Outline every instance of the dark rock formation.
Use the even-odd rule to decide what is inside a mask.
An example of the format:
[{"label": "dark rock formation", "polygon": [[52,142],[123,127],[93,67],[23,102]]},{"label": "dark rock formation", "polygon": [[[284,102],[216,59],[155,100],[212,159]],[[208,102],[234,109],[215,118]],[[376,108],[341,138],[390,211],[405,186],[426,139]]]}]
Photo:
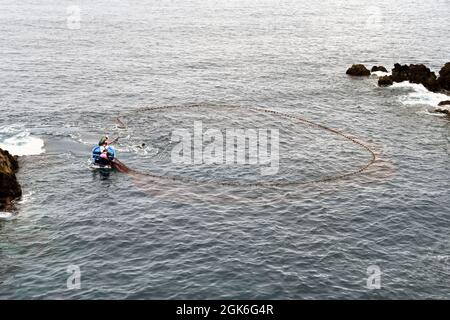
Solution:
[{"label": "dark rock formation", "polygon": [[439,75],[438,82],[441,88],[450,91],[450,62],[449,62],[444,65],[444,67],[439,71]]},{"label": "dark rock formation", "polygon": [[450,115],[450,109],[446,108],[437,108],[433,111],[435,112],[438,113],[442,113],[445,114]]},{"label": "dark rock formation", "polygon": [[0,149],[0,208],[4,207],[9,205],[12,200],[22,195],[22,191],[15,174],[19,168],[17,158],[17,156],[13,156],[7,151]]},{"label": "dark rock formation", "polygon": [[434,112],[441,113],[445,114],[450,115],[450,100],[444,100],[446,101],[441,101],[438,105],[438,106],[434,111]]},{"label": "dark rock formation", "polygon": [[401,65],[397,63],[394,65],[394,69],[392,69],[392,80],[395,82],[399,82],[408,81],[409,79],[409,66],[407,65]]},{"label": "dark rock formation", "polygon": [[371,70],[371,72],[375,72],[379,71],[384,72],[388,72],[386,68],[383,66],[373,66]]},{"label": "dark rock formation", "polygon": [[422,64],[417,65],[411,64],[409,68],[409,80],[411,83],[422,84],[426,88],[431,91],[435,92],[441,89],[436,77],[435,73],[430,70],[429,68]]},{"label": "dark rock formation", "polygon": [[370,75],[370,71],[362,64],[355,64],[346,71],[346,74],[353,76],[368,76]]},{"label": "dark rock formation", "polygon": [[409,81],[412,83],[421,84],[429,90],[434,92],[439,91],[441,87],[434,72],[433,72],[423,64],[413,65],[415,64],[407,65],[401,65],[397,63],[394,65],[394,69],[392,69],[392,80],[395,82]]},{"label": "dark rock formation", "polygon": [[392,76],[383,76],[378,79],[378,85],[381,86],[389,86],[393,84]]},{"label": "dark rock formation", "polygon": [[[401,65],[398,63],[395,64],[391,76],[380,77],[378,81],[378,86],[387,86],[392,85],[393,82],[399,82],[408,81],[412,83],[421,84],[430,91],[434,92],[445,91],[445,90],[450,91],[450,61],[439,71],[439,77],[427,67],[422,64]],[[366,75],[367,72],[364,73],[365,66],[361,65],[353,65],[347,72],[347,74],[358,75]],[[386,69],[382,66],[375,66],[370,70],[373,72],[378,71],[382,71],[386,72]]]}]

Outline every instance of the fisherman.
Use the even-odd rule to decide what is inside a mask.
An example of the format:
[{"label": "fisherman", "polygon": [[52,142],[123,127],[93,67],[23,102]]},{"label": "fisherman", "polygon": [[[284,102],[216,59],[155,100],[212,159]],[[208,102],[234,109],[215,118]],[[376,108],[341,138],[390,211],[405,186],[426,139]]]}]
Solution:
[{"label": "fisherman", "polygon": [[100,140],[97,146],[93,149],[92,154],[92,159],[93,163],[98,165],[105,166],[111,165],[111,163],[115,158],[115,149],[109,145],[115,141],[110,142],[108,136],[103,136]]}]

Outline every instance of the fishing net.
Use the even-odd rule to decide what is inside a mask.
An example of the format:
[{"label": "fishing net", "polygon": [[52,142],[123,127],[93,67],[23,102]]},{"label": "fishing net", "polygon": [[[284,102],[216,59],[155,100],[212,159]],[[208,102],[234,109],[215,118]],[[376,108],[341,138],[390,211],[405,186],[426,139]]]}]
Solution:
[{"label": "fishing net", "polygon": [[[272,110],[255,107],[248,107],[213,104],[194,104],[180,106],[142,107],[117,119],[118,127],[127,138],[126,142],[130,149],[138,155],[126,161],[130,167],[137,168],[140,174],[176,181],[236,186],[270,186],[299,185],[343,179],[361,173],[372,165],[376,159],[374,151],[366,144],[352,136],[298,116]],[[182,139],[174,139],[175,133],[181,130],[190,134],[192,140],[195,135],[195,127],[199,133],[199,123],[203,134],[210,130],[223,136],[223,163],[209,163],[198,158],[199,150],[202,157],[211,150],[210,144],[217,141],[210,139],[208,135],[202,137],[201,147],[194,150],[194,142],[189,147],[189,154],[192,158],[191,163],[175,163],[173,152]],[[235,149],[230,152],[227,143],[228,129],[246,135],[244,147],[241,140],[233,140]],[[245,163],[236,163],[236,155],[239,142],[245,155]],[[246,134],[256,133],[258,138],[256,161],[254,156],[255,146],[249,140],[255,136]],[[269,143],[265,144],[259,138],[267,132]],[[265,162],[258,158],[263,152],[266,147],[267,155]],[[278,142],[271,137],[274,131],[278,131]],[[233,153],[235,157],[233,163],[225,158]],[[198,161],[194,164],[196,151]],[[278,156],[278,162],[272,161],[275,157]],[[272,148],[277,143],[278,149]],[[270,174],[266,174],[269,167]]]}]

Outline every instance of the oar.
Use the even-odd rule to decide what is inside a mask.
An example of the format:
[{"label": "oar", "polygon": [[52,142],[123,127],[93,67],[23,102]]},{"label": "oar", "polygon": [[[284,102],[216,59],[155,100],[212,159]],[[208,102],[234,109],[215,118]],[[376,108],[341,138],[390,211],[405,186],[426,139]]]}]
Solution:
[{"label": "oar", "polygon": [[118,137],[111,141],[108,141],[108,144],[112,144],[118,141],[120,137],[119,135]]}]

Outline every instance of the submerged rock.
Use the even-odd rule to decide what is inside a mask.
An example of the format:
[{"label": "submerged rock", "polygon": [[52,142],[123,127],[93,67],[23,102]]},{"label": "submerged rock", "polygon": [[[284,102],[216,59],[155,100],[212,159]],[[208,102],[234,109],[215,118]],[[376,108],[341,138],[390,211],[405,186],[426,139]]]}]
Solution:
[{"label": "submerged rock", "polygon": [[386,73],[388,72],[386,68],[383,66],[373,66],[371,70],[371,72],[378,72],[376,71],[386,72]]},{"label": "submerged rock", "polygon": [[444,107],[440,108],[439,107],[435,109],[434,112],[438,113],[442,113],[445,114],[450,115],[450,108],[448,108]]},{"label": "submerged rock", "polygon": [[18,171],[19,167],[17,159],[17,156],[10,155],[8,151],[0,149],[0,208],[6,206],[10,204],[12,200],[22,195],[22,191],[16,177],[16,172]]},{"label": "submerged rock", "polygon": [[447,100],[439,102],[438,106],[434,111],[434,112],[441,113],[445,114],[450,115],[450,100]]},{"label": "submerged rock", "polygon": [[383,76],[378,79],[378,85],[381,86],[389,86],[393,84],[392,76]]},{"label": "submerged rock", "polygon": [[445,64],[439,72],[439,75],[438,82],[441,88],[450,91],[450,62],[449,62]]},{"label": "submerged rock", "polygon": [[362,64],[353,64],[346,72],[346,74],[353,76],[368,76],[370,75],[370,71]]}]

